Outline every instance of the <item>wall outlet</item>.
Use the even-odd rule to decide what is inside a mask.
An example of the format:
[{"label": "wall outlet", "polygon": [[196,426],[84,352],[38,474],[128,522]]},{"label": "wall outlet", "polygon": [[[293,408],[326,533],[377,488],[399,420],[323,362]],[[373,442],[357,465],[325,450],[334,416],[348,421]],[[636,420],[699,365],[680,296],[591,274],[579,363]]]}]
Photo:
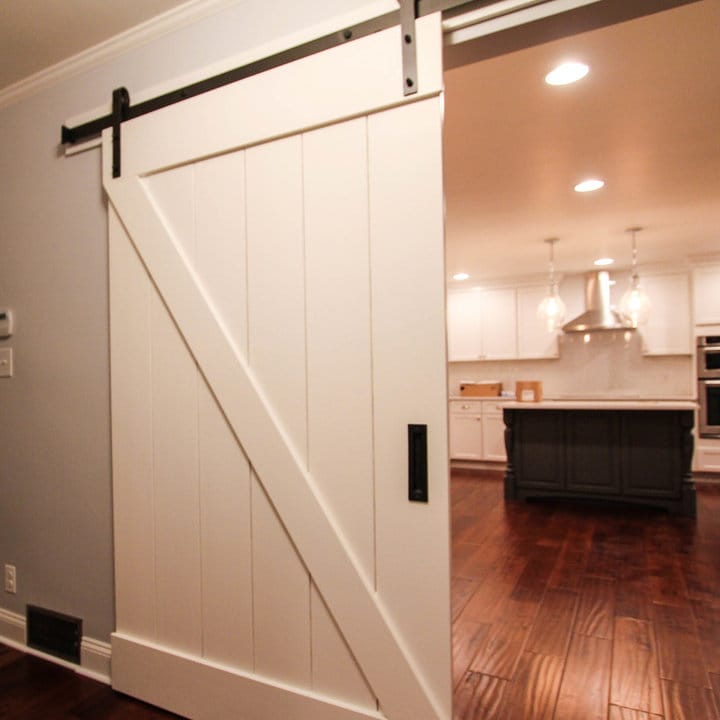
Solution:
[{"label": "wall outlet", "polygon": [[14,594],[17,592],[16,569],[14,565],[5,564],[4,568],[5,588],[5,592]]}]

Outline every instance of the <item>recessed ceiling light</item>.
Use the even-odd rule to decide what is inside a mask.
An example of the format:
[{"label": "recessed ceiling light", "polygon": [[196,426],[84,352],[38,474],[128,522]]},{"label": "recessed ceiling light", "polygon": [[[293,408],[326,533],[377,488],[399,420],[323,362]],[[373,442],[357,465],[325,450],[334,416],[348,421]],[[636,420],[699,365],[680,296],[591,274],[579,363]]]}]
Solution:
[{"label": "recessed ceiling light", "polygon": [[453,279],[456,280],[461,281],[466,280],[470,277],[468,273],[460,272],[462,273],[457,273],[453,275]]},{"label": "recessed ceiling light", "polygon": [[605,183],[599,179],[588,179],[581,182],[574,186],[574,191],[582,193],[587,192],[591,192],[599,189],[603,187]]},{"label": "recessed ceiling light", "polygon": [[614,259],[607,257],[602,257],[604,258],[599,258],[594,261],[594,265],[597,266],[606,266],[610,265],[614,263]]},{"label": "recessed ceiling light", "polygon": [[563,63],[555,68],[545,76],[545,82],[550,85],[554,86],[571,84],[581,79],[587,75],[589,71],[589,66],[579,62],[572,61]]}]

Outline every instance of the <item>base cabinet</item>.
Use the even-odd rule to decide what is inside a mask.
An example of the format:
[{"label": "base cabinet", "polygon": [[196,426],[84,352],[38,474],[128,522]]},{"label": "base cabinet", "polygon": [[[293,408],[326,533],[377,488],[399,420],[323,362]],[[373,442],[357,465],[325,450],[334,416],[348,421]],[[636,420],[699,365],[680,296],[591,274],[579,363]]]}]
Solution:
[{"label": "base cabinet", "polygon": [[450,458],[456,460],[506,462],[505,441],[505,428],[501,406],[497,399],[466,399],[450,401],[449,419]]},{"label": "base cabinet", "polygon": [[694,412],[682,410],[554,410],[505,408],[504,412],[505,434],[508,463],[505,479],[505,494],[508,499],[539,497],[578,498],[659,506],[675,513],[695,515],[695,494],[691,470]]}]

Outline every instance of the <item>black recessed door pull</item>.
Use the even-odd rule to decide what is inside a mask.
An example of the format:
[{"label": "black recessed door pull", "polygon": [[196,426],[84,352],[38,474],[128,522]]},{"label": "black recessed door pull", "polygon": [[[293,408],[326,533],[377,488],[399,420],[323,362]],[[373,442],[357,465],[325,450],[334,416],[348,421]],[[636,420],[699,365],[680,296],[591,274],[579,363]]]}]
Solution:
[{"label": "black recessed door pull", "polygon": [[427,425],[408,424],[408,500],[414,502],[428,502],[428,475],[427,452]]}]

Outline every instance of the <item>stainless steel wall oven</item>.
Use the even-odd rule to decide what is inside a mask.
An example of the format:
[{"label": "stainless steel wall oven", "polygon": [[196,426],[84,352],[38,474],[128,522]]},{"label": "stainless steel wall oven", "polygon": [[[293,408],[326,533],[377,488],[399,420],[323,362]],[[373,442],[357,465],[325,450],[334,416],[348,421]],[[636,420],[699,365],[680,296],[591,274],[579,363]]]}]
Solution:
[{"label": "stainless steel wall oven", "polygon": [[698,399],[699,407],[698,429],[700,437],[711,437],[720,438],[720,336],[700,336],[697,340]]}]

